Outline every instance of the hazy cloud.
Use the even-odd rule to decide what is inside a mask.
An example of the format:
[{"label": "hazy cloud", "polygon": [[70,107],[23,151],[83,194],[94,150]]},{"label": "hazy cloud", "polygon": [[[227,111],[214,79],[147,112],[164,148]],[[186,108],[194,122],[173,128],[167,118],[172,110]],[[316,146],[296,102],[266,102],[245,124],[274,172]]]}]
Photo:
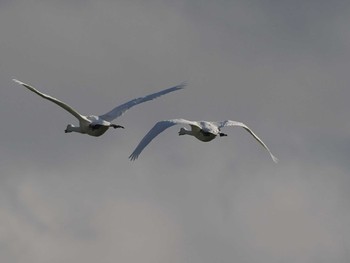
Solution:
[{"label": "hazy cloud", "polygon": [[[350,218],[348,165],[350,127],[348,99],[350,95],[349,82],[349,4],[345,1],[194,1],[93,1],[18,1],[0,1],[0,75],[1,79],[0,100],[1,133],[0,146],[0,261],[8,262],[152,262],[348,262],[350,243],[348,224]],[[33,85],[39,89],[68,103],[84,114],[103,114],[119,103],[187,81],[190,85],[185,89],[134,108],[116,121],[127,129],[107,132],[103,137],[96,138],[75,134],[64,134],[65,125],[77,121],[58,107],[12,82],[13,77]],[[209,143],[201,143],[193,138],[177,136],[178,127],[172,127],[156,138],[145,150],[137,162],[131,163],[127,158],[144,134],[159,120],[180,117],[195,120],[218,120],[231,119],[247,123],[269,146],[281,162],[276,166],[263,149],[245,131],[238,128],[226,130],[229,136]]]}]

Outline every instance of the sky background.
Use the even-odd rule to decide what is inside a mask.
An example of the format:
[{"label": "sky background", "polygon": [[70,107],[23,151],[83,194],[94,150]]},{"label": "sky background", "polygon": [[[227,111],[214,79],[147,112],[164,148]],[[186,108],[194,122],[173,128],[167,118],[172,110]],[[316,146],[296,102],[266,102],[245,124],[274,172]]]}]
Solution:
[{"label": "sky background", "polygon": [[[350,262],[350,115],[350,73],[350,1],[329,1],[191,0],[99,0],[0,0],[0,179],[0,261],[10,263],[82,262],[86,263],[133,262],[183,262],[200,263],[225,262],[273,263]],[[64,134],[67,123],[77,123],[74,117],[52,103],[44,100],[13,82],[15,77],[71,105],[83,114],[101,114],[126,101],[188,81],[187,88],[133,108],[115,122],[127,129],[111,130],[99,138],[78,134]],[[219,138],[209,143],[202,143],[192,137],[176,135],[180,127],[171,127],[156,138],[144,151],[136,162],[129,162],[128,157],[144,135],[157,121],[172,118],[219,121],[228,119],[244,122],[258,134],[281,161],[278,165],[274,164],[265,150],[242,128],[225,128],[228,137]]]}]

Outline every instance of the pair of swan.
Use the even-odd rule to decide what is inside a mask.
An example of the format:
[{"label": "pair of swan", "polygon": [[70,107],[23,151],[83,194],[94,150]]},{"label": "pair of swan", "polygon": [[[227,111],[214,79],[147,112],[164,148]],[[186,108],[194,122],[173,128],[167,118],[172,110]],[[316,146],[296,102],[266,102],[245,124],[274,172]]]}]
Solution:
[{"label": "pair of swan", "polygon": [[[124,128],[123,126],[112,123],[112,121],[125,113],[130,108],[144,102],[152,100],[168,93],[182,89],[187,85],[185,83],[142,97],[134,99],[123,104],[102,115],[96,116],[97,115],[84,116],[68,105],[57,99],[43,93],[31,86],[18,80],[14,79],[12,80],[25,87],[43,98],[53,102],[67,111],[79,120],[79,127],[68,123],[65,133],[76,132],[93,136],[100,136],[106,132],[110,127],[117,128]],[[166,129],[177,124],[191,126],[191,131],[181,127],[178,135],[189,135],[193,136],[199,140],[205,142],[209,142],[218,136],[222,137],[228,134],[222,133],[220,129],[224,127],[235,126],[242,127],[252,135],[269,153],[273,161],[277,163],[278,159],[273,155],[265,143],[247,126],[244,123],[228,120],[220,122],[198,121],[191,121],[183,119],[172,119],[157,122],[153,128],[147,133],[129,157],[132,161],[137,159],[143,150],[155,137]]]}]

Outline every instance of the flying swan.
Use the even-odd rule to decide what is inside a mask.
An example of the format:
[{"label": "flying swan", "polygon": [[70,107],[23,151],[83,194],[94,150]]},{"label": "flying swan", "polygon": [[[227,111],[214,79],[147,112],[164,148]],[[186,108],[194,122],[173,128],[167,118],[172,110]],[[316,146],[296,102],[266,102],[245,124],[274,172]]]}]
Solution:
[{"label": "flying swan", "polygon": [[183,119],[173,119],[169,120],[159,121],[144,137],[133,152],[128,158],[133,161],[137,159],[143,150],[155,137],[166,129],[177,124],[190,125],[191,131],[184,128],[181,128],[178,134],[181,135],[189,135],[193,136],[199,140],[204,142],[208,142],[212,140],[219,135],[220,137],[227,136],[227,134],[221,132],[220,128],[231,126],[236,126],[244,128],[248,132],[268,151],[273,161],[277,164],[278,159],[274,156],[264,142],[249,128],[243,123],[229,120],[224,121],[220,122],[198,121],[191,121]]},{"label": "flying swan", "polygon": [[177,90],[183,89],[186,85],[185,83],[163,90],[159,92],[148,95],[144,97],[137,98],[116,107],[110,111],[105,114],[98,116],[92,115],[88,116],[84,116],[68,105],[57,99],[43,93],[39,91],[33,87],[18,80],[12,79],[17,83],[27,88],[38,95],[56,104],[64,109],[70,113],[79,120],[79,126],[75,126],[71,124],[68,124],[65,133],[76,132],[90,135],[95,137],[100,136],[106,132],[110,127],[117,128],[125,128],[122,126],[111,123],[111,121],[117,118],[125,113],[130,108],[139,104],[147,101],[152,100],[158,97]]}]

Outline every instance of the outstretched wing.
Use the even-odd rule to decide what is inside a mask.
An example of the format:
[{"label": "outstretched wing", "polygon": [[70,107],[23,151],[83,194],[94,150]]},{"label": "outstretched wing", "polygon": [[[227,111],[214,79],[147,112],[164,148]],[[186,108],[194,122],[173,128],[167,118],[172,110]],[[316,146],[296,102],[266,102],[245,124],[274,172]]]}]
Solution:
[{"label": "outstretched wing", "polygon": [[74,116],[79,120],[82,121],[86,121],[86,120],[85,116],[84,116],[79,113],[74,109],[68,105],[57,99],[43,93],[39,91],[33,87],[18,80],[14,79],[13,80],[13,81],[29,89],[30,90],[43,98],[48,100],[56,104],[64,109],[70,113]]},{"label": "outstretched wing", "polygon": [[129,109],[132,107],[144,102],[149,101],[166,94],[177,90],[182,89],[186,86],[186,83],[182,83],[182,84],[163,90],[159,92],[155,93],[142,97],[134,99],[121,105],[114,108],[114,109],[107,113],[100,116],[99,117],[107,121],[111,121],[115,119],[123,114]]},{"label": "outstretched wing", "polygon": [[247,131],[263,146],[269,153],[273,161],[276,163],[278,162],[278,158],[277,158],[272,154],[270,150],[264,142],[251,130],[248,126],[243,123],[229,120],[225,120],[227,121],[224,121],[217,123],[219,129],[223,127],[234,126],[242,127],[243,128]]},{"label": "outstretched wing", "polygon": [[132,161],[136,160],[145,147],[152,141],[155,137],[166,129],[177,124],[187,124],[197,126],[199,125],[195,122],[189,121],[182,119],[174,119],[170,120],[166,120],[157,122],[154,126],[143,138],[133,152],[128,158]]}]

